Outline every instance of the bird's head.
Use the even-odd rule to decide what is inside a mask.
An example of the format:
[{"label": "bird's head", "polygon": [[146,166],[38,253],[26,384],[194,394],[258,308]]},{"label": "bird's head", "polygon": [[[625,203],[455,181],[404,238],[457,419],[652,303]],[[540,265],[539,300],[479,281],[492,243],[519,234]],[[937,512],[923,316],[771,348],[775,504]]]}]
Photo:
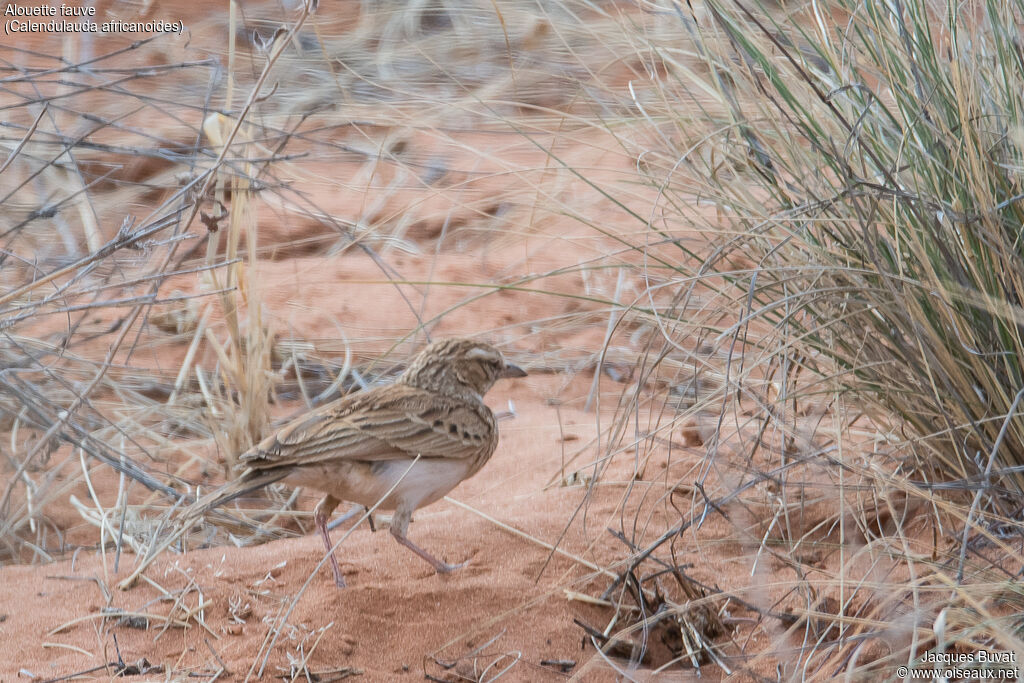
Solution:
[{"label": "bird's head", "polygon": [[500,351],[490,344],[469,339],[448,339],[432,343],[419,353],[398,381],[423,389],[455,396],[474,395],[478,398],[482,397],[498,379],[523,377],[528,374],[517,366],[507,363]]}]

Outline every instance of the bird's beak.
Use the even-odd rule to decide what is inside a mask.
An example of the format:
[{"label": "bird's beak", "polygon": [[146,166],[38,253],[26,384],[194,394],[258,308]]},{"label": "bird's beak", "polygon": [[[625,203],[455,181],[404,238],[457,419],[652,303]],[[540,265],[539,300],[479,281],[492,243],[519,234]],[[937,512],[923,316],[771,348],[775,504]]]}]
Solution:
[{"label": "bird's beak", "polygon": [[515,365],[509,364],[499,373],[499,378],[518,378],[527,376],[527,372]]}]

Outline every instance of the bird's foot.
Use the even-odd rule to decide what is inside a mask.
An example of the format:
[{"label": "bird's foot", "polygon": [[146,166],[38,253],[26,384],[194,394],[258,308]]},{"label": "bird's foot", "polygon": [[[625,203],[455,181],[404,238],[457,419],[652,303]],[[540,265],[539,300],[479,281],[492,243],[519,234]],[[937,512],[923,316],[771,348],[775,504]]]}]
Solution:
[{"label": "bird's foot", "polygon": [[437,563],[433,565],[435,570],[439,574],[446,574],[451,573],[466,566],[469,562],[464,562],[456,564],[450,564],[436,560]]},{"label": "bird's foot", "polygon": [[338,565],[336,559],[332,554],[332,566],[334,577],[334,582],[337,588],[346,588],[346,583]]},{"label": "bird's foot", "polygon": [[463,563],[453,565],[440,561],[427,551],[420,547],[403,535],[396,532],[396,528],[392,526],[392,534],[397,541],[411,550],[431,565],[438,574],[446,574],[451,573],[467,564]]}]

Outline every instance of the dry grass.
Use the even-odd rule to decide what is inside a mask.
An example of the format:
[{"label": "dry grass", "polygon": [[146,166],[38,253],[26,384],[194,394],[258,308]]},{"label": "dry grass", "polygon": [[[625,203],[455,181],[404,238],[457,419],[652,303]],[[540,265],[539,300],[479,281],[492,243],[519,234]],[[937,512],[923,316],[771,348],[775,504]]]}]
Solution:
[{"label": "dry grass", "polygon": [[[566,312],[489,330],[512,348],[536,334],[555,341],[599,325],[603,344],[518,357],[535,372],[595,373],[587,404],[601,415],[603,375],[623,382],[615,421],[598,423],[598,440],[564,451],[552,487],[585,487],[585,501],[565,525],[616,545],[600,562],[510,529],[591,572],[559,587],[568,598],[605,609],[608,622],[576,624],[593,648],[573,675],[688,669],[759,676],[782,665],[787,676],[884,678],[930,651],[1024,650],[1018,617],[1021,497],[1020,248],[1020,53],[1013,38],[992,27],[1020,25],[1020,3],[969,3],[952,25],[943,20],[944,7],[909,1],[900,14],[835,2],[788,8],[719,5],[440,1],[374,3],[351,22],[303,11],[282,20],[272,9],[252,7],[213,22],[234,38],[222,55],[228,71],[182,57],[158,40],[76,60],[34,54],[32,67],[7,67],[0,260],[0,415],[7,469],[0,507],[0,560],[41,563],[72,549],[48,512],[68,501],[97,534],[89,545],[109,554],[115,571],[123,553],[152,556],[209,471],[230,478],[235,457],[266,433],[282,400],[309,406],[387,376],[439,321],[484,297],[508,294],[564,300]],[[301,338],[267,310],[259,263],[299,255],[334,256],[355,249],[370,257],[418,321],[381,357],[374,334],[323,339]],[[486,283],[403,278],[397,260],[433,244],[480,251],[556,225],[569,217],[601,238],[604,252],[560,270],[500,272]],[[267,502],[221,514],[182,543],[255,542],[302,530],[294,492],[274,490]],[[252,670],[262,672],[279,637],[291,644],[289,678],[304,676],[323,630],[296,633],[286,601]],[[202,625],[203,600],[192,584],[133,614],[151,629]],[[430,656],[437,674],[492,678],[519,665],[482,645],[448,658],[448,645]],[[438,315],[424,315],[431,292],[455,287],[466,296]],[[358,207],[345,217],[321,201],[326,187]],[[93,481],[114,471],[119,478],[116,498],[105,501]],[[158,371],[138,360],[143,350],[176,359]],[[723,565],[746,581],[723,586],[715,570]],[[325,177],[322,169],[343,162],[352,177]],[[296,235],[266,234],[272,224],[301,226]],[[173,289],[187,277],[197,284],[188,294]]]}]

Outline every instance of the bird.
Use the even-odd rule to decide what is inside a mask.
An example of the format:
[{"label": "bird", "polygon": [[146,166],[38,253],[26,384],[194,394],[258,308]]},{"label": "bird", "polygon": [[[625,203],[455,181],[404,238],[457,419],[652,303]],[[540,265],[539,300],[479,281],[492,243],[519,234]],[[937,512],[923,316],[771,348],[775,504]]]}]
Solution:
[{"label": "bird", "polygon": [[499,379],[526,377],[526,371],[506,361],[500,350],[487,343],[467,338],[453,338],[434,342],[425,347],[393,383],[350,394],[297,417],[239,456],[240,477],[196,503],[203,513],[277,481],[310,488],[325,494],[314,509],[314,523],[329,554],[336,586],[346,586],[333,550],[326,521],[341,501],[394,511],[390,526],[392,536],[443,575],[463,566],[444,563],[406,537],[414,510],[439,500],[461,482],[475,475],[490,459],[499,441],[495,417],[482,398]]}]

